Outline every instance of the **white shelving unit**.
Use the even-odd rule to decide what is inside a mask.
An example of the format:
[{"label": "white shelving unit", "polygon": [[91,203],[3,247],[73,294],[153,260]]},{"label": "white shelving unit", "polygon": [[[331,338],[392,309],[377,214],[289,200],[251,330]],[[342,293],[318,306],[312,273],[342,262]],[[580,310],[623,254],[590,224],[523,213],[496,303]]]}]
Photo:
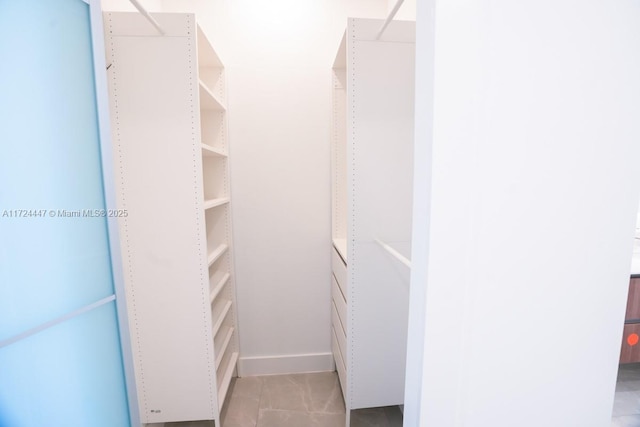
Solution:
[{"label": "white shelving unit", "polygon": [[118,207],[129,214],[119,222],[138,396],[142,423],[200,420],[215,420],[215,425],[220,426],[220,414],[238,359],[238,344],[231,231],[225,75],[222,62],[191,14],[152,14],[165,32],[164,37],[138,13],[104,13],[116,179],[118,190]]},{"label": "white shelving unit", "polygon": [[408,311],[408,285],[410,272],[405,259],[410,259],[412,200],[415,28],[415,22],[392,21],[380,40],[374,40],[383,20],[350,19],[333,66],[332,196],[332,349],[346,404],[348,426],[350,411],[355,409],[403,404]]}]

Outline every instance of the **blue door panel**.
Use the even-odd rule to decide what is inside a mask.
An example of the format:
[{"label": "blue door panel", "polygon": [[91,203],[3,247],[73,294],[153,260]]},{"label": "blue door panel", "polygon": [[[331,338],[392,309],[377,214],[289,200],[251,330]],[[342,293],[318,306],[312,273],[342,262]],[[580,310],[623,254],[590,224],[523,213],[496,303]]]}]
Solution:
[{"label": "blue door panel", "polygon": [[[94,73],[89,4],[79,0],[0,0],[0,427],[72,426],[93,427],[125,427],[130,425],[115,302],[111,301],[93,309],[92,304],[114,295],[114,288],[105,207]],[[82,315],[69,315],[84,308]]]}]

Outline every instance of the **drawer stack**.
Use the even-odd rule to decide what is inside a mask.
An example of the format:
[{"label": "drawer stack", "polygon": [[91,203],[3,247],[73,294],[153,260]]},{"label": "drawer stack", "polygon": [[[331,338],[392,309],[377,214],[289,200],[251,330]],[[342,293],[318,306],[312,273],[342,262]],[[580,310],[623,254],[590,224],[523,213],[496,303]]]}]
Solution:
[{"label": "drawer stack", "polygon": [[339,378],[345,401],[347,400],[346,395],[347,386],[346,379],[347,355],[347,337],[346,333],[347,329],[347,271],[345,262],[334,246],[332,250],[332,349]]}]

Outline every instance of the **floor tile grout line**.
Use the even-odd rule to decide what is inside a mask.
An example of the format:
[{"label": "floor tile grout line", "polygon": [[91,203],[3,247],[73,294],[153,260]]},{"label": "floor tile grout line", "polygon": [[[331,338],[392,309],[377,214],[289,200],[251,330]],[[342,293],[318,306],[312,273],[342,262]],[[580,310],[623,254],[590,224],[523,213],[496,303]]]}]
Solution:
[{"label": "floor tile grout line", "polygon": [[257,427],[260,422],[262,398],[264,391],[265,386],[265,382],[264,378],[260,377],[260,388],[258,402],[257,409],[256,407],[255,426],[253,427]]}]

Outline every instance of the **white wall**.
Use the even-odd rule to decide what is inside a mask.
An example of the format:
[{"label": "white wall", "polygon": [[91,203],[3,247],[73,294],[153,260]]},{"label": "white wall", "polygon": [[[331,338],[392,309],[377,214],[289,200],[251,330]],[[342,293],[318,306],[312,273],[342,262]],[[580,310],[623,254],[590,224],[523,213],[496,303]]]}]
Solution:
[{"label": "white wall", "polygon": [[[610,421],[630,267],[630,260],[640,181],[640,4],[634,0],[611,2],[596,0],[461,0],[428,2],[418,5],[418,26],[435,24],[435,56],[429,51],[434,35],[426,30],[419,33],[418,61],[426,72],[417,77],[428,80],[430,66],[435,78],[418,83],[419,97],[435,96],[433,103],[424,100],[417,105],[417,122],[430,120],[433,108],[433,129],[417,128],[416,152],[424,155],[422,184],[414,188],[415,203],[430,210],[430,227],[414,234],[413,260],[428,259],[426,274],[413,276],[412,292],[426,285],[426,302],[421,407],[404,407],[414,417],[419,412],[419,425],[480,427],[517,425],[523,427],[608,426]],[[435,3],[435,22],[429,21]]]},{"label": "white wall", "polygon": [[[105,11],[136,11],[137,9],[131,4],[129,0],[101,0],[102,9]],[[162,0],[140,0],[140,4],[142,4],[145,9],[150,12],[162,12]]]},{"label": "white wall", "polygon": [[331,67],[348,15],[383,18],[386,12],[386,0],[333,0],[321,2],[314,0],[276,0],[265,2],[250,0],[164,0],[165,11],[194,11],[227,66],[230,128],[232,198],[238,302],[241,374],[245,375],[331,369],[330,336],[330,164],[329,148],[331,100]]}]

